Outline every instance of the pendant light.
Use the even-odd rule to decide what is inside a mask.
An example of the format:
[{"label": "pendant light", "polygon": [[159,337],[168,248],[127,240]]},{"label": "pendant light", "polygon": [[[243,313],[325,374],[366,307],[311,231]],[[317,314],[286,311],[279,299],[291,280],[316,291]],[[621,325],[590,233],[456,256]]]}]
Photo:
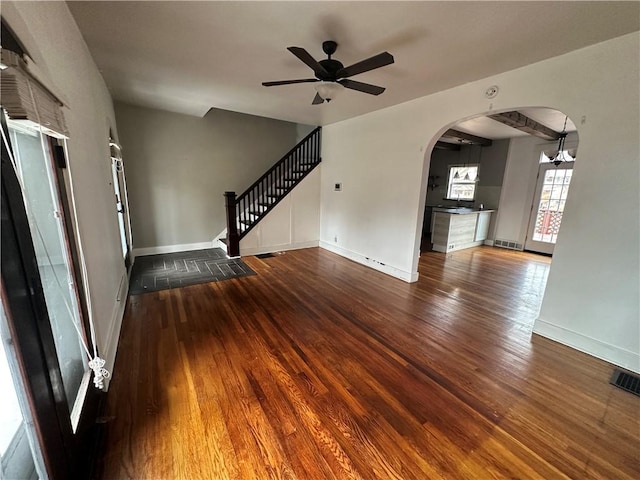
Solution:
[{"label": "pendant light", "polygon": [[[460,175],[458,169],[460,167],[456,167],[456,169],[453,177],[455,181],[460,179]],[[460,149],[461,149],[463,144],[463,140],[461,139],[458,140],[460,144]]]},{"label": "pendant light", "polygon": [[565,153],[565,141],[567,136],[566,127],[568,119],[568,116],[565,116],[565,119],[563,129],[559,137],[558,149],[555,153],[548,156],[550,162],[557,166],[564,162],[569,162],[573,160],[569,159]]},{"label": "pendant light", "polygon": [[483,145],[480,145],[479,150],[479,152],[477,164],[476,176],[474,180],[478,184],[480,180],[479,175],[479,168],[480,166],[482,153],[483,149]]},{"label": "pendant light", "polygon": [[473,147],[473,143],[471,143],[468,148],[467,161],[465,164],[466,170],[466,172],[464,178],[465,181],[470,181],[469,168],[469,162],[471,154],[471,151]]}]

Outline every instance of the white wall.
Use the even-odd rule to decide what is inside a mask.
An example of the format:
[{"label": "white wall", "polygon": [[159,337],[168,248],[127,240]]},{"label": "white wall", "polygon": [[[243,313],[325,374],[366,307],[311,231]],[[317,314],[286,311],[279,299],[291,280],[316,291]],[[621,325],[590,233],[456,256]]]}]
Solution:
[{"label": "white wall", "polygon": [[64,113],[70,133],[68,145],[68,163],[73,185],[80,243],[86,264],[86,279],[91,306],[91,314],[97,330],[97,343],[103,357],[107,358],[107,368],[112,369],[125,299],[120,296],[121,290],[128,288],[120,242],[113,187],[111,183],[111,165],[108,143],[110,127],[116,135],[115,120],[111,98],[103,80],[67,7],[64,2],[4,2],[2,4],[2,16],[23,44],[46,79],[46,83],[67,102]]},{"label": "white wall", "polygon": [[[320,243],[355,259],[370,259],[384,264],[386,271],[404,279],[417,278],[418,252],[430,152],[436,141],[450,125],[484,112],[506,111],[523,107],[546,107],[560,110],[577,122],[580,141],[580,160],[575,167],[571,190],[536,331],[585,351],[636,371],[640,371],[640,292],[639,265],[640,261],[639,148],[639,36],[637,32],[564,55],[359,117],[327,126],[323,130],[323,157]],[[484,97],[484,89],[494,84],[500,87],[500,94],[491,101]],[[334,182],[343,182],[343,192],[332,192]]]},{"label": "white wall", "polygon": [[318,246],[320,209],[320,185],[322,164],[310,173],[240,241],[240,255],[251,255]]}]

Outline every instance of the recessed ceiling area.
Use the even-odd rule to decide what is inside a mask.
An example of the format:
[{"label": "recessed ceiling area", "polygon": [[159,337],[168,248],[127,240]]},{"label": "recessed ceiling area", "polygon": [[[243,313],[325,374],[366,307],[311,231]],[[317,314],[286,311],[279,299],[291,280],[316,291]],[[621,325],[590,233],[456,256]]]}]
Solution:
[{"label": "recessed ceiling area", "polygon": [[[496,140],[527,136],[531,134],[500,122],[488,116],[478,116],[461,122],[452,127],[452,130],[491,140]],[[572,132],[576,131],[576,127],[572,119],[568,118],[561,112],[557,110],[549,108],[526,107],[517,110],[518,113],[535,122],[540,124],[540,128],[545,127],[558,133],[562,132],[565,127],[565,118],[566,120],[566,132]],[[463,139],[454,135],[449,136],[445,134],[439,141],[454,144],[458,144],[462,141],[466,144],[479,143],[473,141],[473,137]]]},{"label": "recessed ceiling area", "polygon": [[[212,107],[314,125],[326,125],[536,62],[640,29],[640,2],[357,2],[304,1],[292,2],[139,2],[135,1],[107,2],[68,2],[69,7],[114,98],[131,104],[202,116]],[[329,104],[310,105],[315,91],[312,83],[263,88],[264,80],[307,78],[310,69],[285,49],[290,46],[304,47],[316,59],[324,58],[322,42],[326,40],[335,40],[339,46],[334,58],[347,65],[387,50],[395,57],[395,64],[357,76],[357,80],[386,87],[386,91],[378,97],[347,90]]]}]

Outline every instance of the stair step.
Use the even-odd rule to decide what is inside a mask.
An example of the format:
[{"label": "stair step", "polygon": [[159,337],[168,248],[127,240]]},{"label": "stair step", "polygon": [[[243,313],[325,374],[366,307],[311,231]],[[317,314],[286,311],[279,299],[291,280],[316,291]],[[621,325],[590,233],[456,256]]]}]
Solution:
[{"label": "stair step", "polygon": [[262,211],[249,211],[250,214],[257,217],[261,216],[264,212],[264,210]]}]

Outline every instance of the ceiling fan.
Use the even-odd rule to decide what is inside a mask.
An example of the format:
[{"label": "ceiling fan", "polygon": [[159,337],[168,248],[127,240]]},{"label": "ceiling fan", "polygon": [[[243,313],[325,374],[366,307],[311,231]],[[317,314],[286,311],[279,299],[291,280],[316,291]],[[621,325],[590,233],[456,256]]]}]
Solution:
[{"label": "ceiling fan", "polygon": [[329,58],[317,61],[303,48],[294,46],[286,48],[314,71],[315,78],[279,81],[263,82],[263,86],[274,86],[301,83],[317,83],[316,88],[317,93],[312,102],[313,105],[329,102],[343,87],[373,95],[379,95],[384,92],[385,88],[371,84],[350,80],[349,77],[385,66],[394,63],[394,58],[389,52],[384,52],[346,67],[339,61],[331,58],[338,46],[336,41],[323,41],[322,48]]}]

